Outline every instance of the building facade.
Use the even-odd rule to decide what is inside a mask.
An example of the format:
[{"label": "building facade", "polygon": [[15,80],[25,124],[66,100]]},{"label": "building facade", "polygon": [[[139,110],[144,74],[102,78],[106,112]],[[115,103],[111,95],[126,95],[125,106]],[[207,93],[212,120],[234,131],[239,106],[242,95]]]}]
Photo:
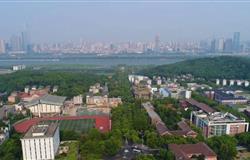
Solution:
[{"label": "building facade", "polygon": [[25,103],[25,107],[29,109],[33,115],[41,117],[46,116],[53,115],[57,115],[61,113],[63,108],[66,97],[57,96],[53,95],[48,95],[48,94],[36,99],[31,101],[26,104]]},{"label": "building facade", "polygon": [[235,116],[229,113],[216,112],[209,114],[206,113],[202,111],[192,111],[191,114],[190,120],[193,124],[202,129],[203,135],[206,137],[218,136],[227,134],[228,135],[233,135],[245,132],[248,132],[249,125],[250,124],[244,120],[246,119],[242,119]]},{"label": "building facade", "polygon": [[51,160],[55,159],[55,156],[58,150],[59,145],[60,143],[59,128],[57,123],[53,123],[51,124],[39,124],[31,127],[25,135],[21,140],[23,157],[23,160]]}]

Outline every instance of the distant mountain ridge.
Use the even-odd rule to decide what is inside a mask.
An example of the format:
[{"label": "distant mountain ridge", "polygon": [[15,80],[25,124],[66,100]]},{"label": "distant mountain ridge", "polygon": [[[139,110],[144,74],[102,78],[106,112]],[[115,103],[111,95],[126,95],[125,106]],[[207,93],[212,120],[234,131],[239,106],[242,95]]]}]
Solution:
[{"label": "distant mountain ridge", "polygon": [[179,62],[173,64],[163,65],[143,70],[139,73],[150,76],[159,75],[163,76],[170,77],[174,75],[187,74],[189,73],[195,76],[200,77],[211,79],[211,78],[244,79],[250,79],[250,58],[248,57],[223,56],[218,56],[220,57],[202,58],[196,59]]}]

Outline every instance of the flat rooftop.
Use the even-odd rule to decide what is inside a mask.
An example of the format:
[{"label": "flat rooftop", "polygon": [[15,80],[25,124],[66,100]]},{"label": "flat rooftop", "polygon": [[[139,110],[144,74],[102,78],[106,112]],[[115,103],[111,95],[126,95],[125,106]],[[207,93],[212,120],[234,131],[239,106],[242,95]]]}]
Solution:
[{"label": "flat rooftop", "polygon": [[56,123],[39,124],[32,126],[27,132],[24,136],[23,139],[37,138],[48,137],[53,137],[57,128],[58,128],[58,123],[54,122]]},{"label": "flat rooftop", "polygon": [[196,113],[196,115],[203,119],[207,121],[220,122],[245,122],[245,119],[238,117],[237,117],[230,113],[219,112],[215,112],[211,114],[207,114],[203,112],[199,111],[194,112]]}]

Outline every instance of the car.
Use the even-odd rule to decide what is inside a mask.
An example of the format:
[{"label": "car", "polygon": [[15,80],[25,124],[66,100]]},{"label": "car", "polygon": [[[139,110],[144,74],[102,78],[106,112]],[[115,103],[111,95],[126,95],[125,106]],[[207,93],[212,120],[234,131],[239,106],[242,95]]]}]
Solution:
[{"label": "car", "polygon": [[125,148],[124,153],[129,153],[129,151],[130,150],[126,149]]},{"label": "car", "polygon": [[141,153],[141,150],[135,149],[133,149],[133,152]]}]

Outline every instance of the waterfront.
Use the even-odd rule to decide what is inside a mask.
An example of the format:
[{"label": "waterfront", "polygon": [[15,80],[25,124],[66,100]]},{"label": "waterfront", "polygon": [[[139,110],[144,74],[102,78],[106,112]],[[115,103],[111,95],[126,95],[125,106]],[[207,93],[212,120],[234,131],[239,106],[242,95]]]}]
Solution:
[{"label": "waterfront", "polygon": [[194,58],[195,57],[185,56],[135,56],[131,55],[111,56],[89,56],[87,55],[81,56],[77,55],[79,56],[52,56],[48,58],[48,56],[35,56],[27,57],[29,56],[15,57],[1,57],[0,60],[0,66],[3,67],[9,67],[13,65],[16,65],[23,64],[27,66],[51,65],[52,65],[56,64],[61,65],[67,64],[66,65],[74,64],[87,65],[91,65],[103,67],[109,67],[118,65],[122,64],[129,65],[155,65],[168,64],[177,62],[192,58]]}]

